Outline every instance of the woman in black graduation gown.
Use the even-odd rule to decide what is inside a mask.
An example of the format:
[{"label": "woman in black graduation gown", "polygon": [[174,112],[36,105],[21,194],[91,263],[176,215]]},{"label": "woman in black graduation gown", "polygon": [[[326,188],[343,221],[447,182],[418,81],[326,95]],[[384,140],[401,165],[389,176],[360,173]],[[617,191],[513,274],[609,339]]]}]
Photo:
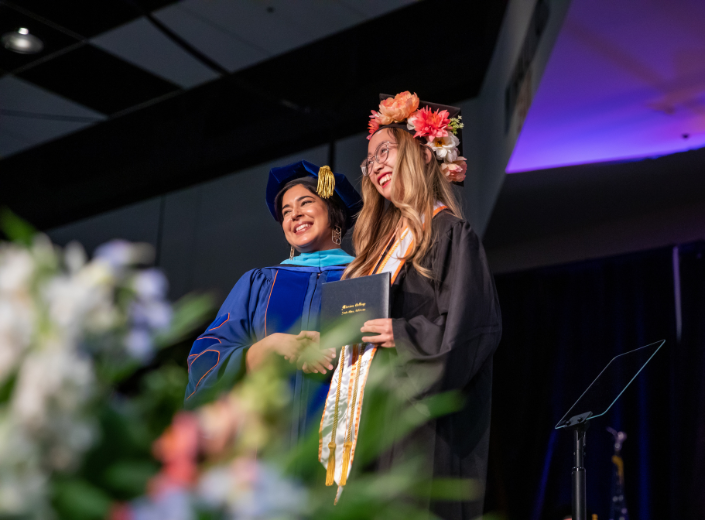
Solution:
[{"label": "woman in black graduation gown", "polygon": [[[426,506],[439,517],[450,519],[469,519],[481,516],[488,455],[493,354],[501,338],[501,315],[494,284],[480,240],[462,215],[450,184],[463,182],[467,165],[459,150],[461,122],[458,109],[422,102],[406,91],[394,97],[381,96],[380,109],[371,116],[368,155],[363,164],[363,208],[357,222],[353,240],[357,257],[347,269],[343,277],[352,278],[382,271],[382,264],[399,263],[391,271],[393,279],[391,319],[369,320],[361,330],[373,334],[362,339],[380,347],[372,367],[385,361],[399,363],[395,374],[399,386],[410,382],[418,398],[449,390],[461,391],[465,403],[460,411],[428,422],[398,442],[377,460],[377,469],[383,471],[400,462],[411,445],[424,454],[432,478],[453,478],[474,479],[479,485],[481,496],[474,501],[433,501]],[[384,428],[391,428],[395,423],[391,409]]]}]

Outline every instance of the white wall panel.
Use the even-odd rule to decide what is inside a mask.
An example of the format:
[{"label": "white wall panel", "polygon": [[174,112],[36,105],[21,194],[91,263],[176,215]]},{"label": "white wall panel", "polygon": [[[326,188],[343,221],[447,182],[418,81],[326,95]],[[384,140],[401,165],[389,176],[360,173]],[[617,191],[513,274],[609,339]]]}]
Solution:
[{"label": "white wall panel", "polygon": [[146,19],[142,17],[103,34],[92,40],[93,44],[135,65],[151,72],[185,88],[190,88],[219,77],[219,75],[189,54],[160,31]]},{"label": "white wall panel", "polygon": [[311,41],[311,36],[301,26],[294,24],[275,10],[271,12],[267,11],[268,4],[257,0],[211,0],[207,1],[199,0],[185,0],[181,4],[183,8],[211,23],[213,27],[218,27],[259,49],[263,50],[271,55],[278,54],[302,45]]},{"label": "white wall panel", "polygon": [[[0,154],[7,155],[79,130],[104,119],[104,115],[8,74],[0,79],[0,108],[10,111],[17,111],[26,115],[3,114],[0,118]],[[57,117],[65,120],[53,120],[51,116]]]},{"label": "white wall panel", "polygon": [[198,9],[190,7],[193,2],[186,1],[174,4],[154,13],[157,18],[200,51],[230,71],[240,70],[271,57],[270,53],[264,49],[246,41],[231,31],[227,26],[217,19],[213,20],[200,13]]},{"label": "white wall panel", "polygon": [[231,71],[235,71],[352,27],[365,21],[412,3],[415,0],[391,0],[365,1],[358,4],[353,1],[309,0],[266,0],[185,0],[156,12],[155,16],[201,51]]},{"label": "white wall panel", "polygon": [[[486,75],[479,96],[468,103],[464,103],[463,118],[466,127],[463,132],[465,142],[472,159],[468,161],[468,178],[464,192],[466,209],[471,223],[480,237],[484,234],[505,177],[505,169],[517,140],[518,130],[515,124],[509,132],[505,132],[504,114],[506,89],[520,54],[537,0],[510,0]],[[550,15],[532,63],[531,87],[532,95],[537,88],[571,0],[548,0]]]}]

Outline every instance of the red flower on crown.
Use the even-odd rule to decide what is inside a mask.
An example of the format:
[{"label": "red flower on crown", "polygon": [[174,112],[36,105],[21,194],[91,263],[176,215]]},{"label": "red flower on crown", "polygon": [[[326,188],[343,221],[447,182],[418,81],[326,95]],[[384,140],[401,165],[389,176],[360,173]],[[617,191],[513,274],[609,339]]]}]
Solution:
[{"label": "red flower on crown", "polygon": [[449,114],[447,110],[439,110],[433,111],[428,107],[424,107],[412,115],[408,120],[408,127],[416,132],[414,137],[426,137],[430,140],[436,138],[448,136],[448,127],[450,123]]},{"label": "red flower on crown", "polygon": [[373,117],[375,116],[369,116],[372,118],[369,122],[368,124],[369,134],[367,138],[369,140],[372,136],[372,135],[378,131],[380,125],[378,121]]}]

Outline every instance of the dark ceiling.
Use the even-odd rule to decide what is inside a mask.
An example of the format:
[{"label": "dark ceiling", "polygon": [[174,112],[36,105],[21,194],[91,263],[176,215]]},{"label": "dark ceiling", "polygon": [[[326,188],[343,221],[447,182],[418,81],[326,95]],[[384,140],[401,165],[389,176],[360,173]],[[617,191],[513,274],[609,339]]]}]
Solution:
[{"label": "dark ceiling", "polygon": [[[68,97],[110,117],[106,121],[0,160],[0,205],[6,205],[42,229],[52,227],[187,186],[366,130],[368,111],[376,106],[378,92],[416,91],[422,98],[448,103],[477,96],[491,58],[507,1],[436,0],[416,3],[186,91],[155,76],[140,75],[140,70],[88,44],[64,42],[70,50],[39,65],[16,71],[21,78]],[[112,23],[93,13],[95,1],[85,0],[70,14],[39,0],[25,1],[22,8],[42,7],[49,26],[69,28],[60,34],[90,35]],[[122,22],[168,2],[112,1],[108,3]],[[432,20],[453,20],[455,29],[442,29]],[[135,108],[142,98],[154,100]]]}]

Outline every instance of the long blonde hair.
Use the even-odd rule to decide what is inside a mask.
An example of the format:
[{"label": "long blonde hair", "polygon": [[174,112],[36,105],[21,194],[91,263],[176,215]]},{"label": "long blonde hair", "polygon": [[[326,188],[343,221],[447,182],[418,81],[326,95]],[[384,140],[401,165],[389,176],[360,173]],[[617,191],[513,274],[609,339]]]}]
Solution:
[{"label": "long blonde hair", "polygon": [[344,272],[343,279],[368,275],[374,268],[402,218],[407,222],[414,239],[413,246],[405,258],[423,277],[432,278],[432,273],[421,264],[432,245],[432,222],[434,206],[437,201],[443,203],[453,215],[462,218],[462,213],[450,183],[444,176],[439,165],[434,156],[426,165],[422,144],[401,128],[388,128],[398,145],[396,162],[392,174],[392,199],[390,204],[380,195],[370,178],[366,176],[362,178],[362,196],[364,204],[356,223],[353,234],[353,245],[357,256]]}]

